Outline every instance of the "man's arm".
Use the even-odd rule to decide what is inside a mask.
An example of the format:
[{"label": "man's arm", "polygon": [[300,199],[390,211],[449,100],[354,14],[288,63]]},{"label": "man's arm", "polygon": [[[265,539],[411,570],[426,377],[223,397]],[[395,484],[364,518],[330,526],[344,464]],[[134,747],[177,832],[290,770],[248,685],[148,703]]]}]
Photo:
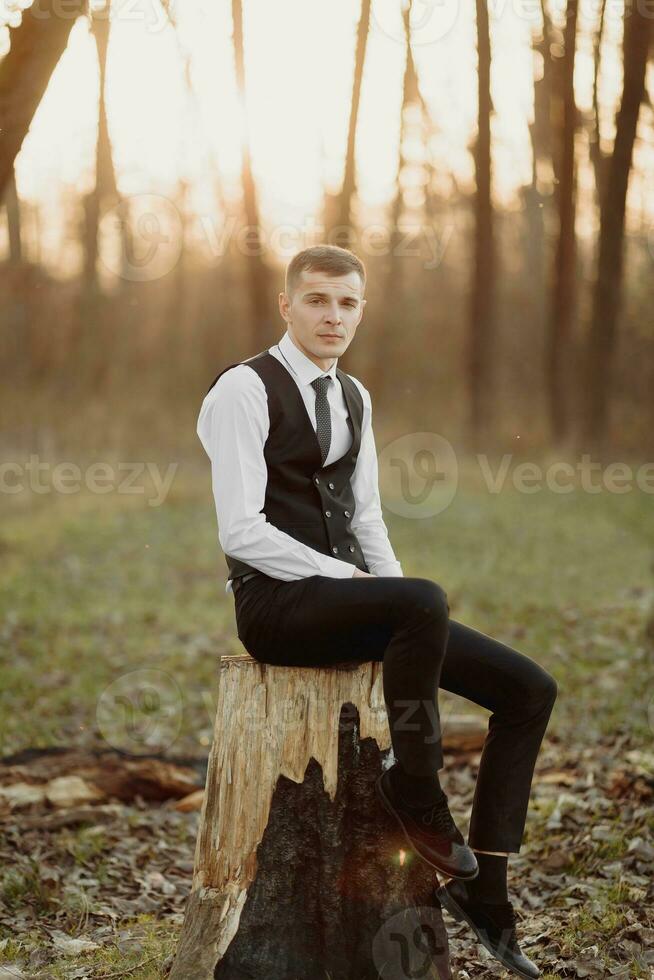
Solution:
[{"label": "man's arm", "polygon": [[297,540],[268,522],[263,510],[267,480],[267,468],[264,455],[264,447],[269,431],[267,396],[263,383],[255,371],[244,365],[238,365],[221,376],[204,400],[197,424],[197,433],[211,461],[213,490],[219,530],[219,540],[225,554],[243,561],[271,577],[289,581],[315,575],[337,578],[352,578],[356,566],[321,553]]},{"label": "man's arm", "polygon": [[361,444],[352,480],[352,484],[356,505],[351,526],[362,548],[365,560],[372,574],[380,576],[404,577],[400,562],[396,559],[383,518],[378,485],[378,468],[376,447],[372,426],[372,408],[370,394],[357,379],[353,379],[361,392],[364,403]]}]

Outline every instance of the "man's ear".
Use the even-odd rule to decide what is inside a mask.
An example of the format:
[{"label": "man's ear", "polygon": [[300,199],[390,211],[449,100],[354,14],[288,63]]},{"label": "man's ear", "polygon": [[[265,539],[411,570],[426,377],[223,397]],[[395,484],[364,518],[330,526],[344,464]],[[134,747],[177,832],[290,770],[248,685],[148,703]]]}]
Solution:
[{"label": "man's ear", "polygon": [[278,298],[280,313],[283,319],[287,321],[288,313],[288,307],[290,304],[288,297],[284,291],[279,293]]}]

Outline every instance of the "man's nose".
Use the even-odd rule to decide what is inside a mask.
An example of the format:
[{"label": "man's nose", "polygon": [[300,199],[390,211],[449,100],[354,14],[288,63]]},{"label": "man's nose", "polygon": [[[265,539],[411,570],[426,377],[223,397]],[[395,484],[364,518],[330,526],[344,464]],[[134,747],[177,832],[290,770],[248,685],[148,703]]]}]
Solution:
[{"label": "man's nose", "polygon": [[334,303],[329,304],[326,310],[326,319],[333,323],[335,321],[340,322],[340,312],[339,307],[337,301],[332,302]]}]

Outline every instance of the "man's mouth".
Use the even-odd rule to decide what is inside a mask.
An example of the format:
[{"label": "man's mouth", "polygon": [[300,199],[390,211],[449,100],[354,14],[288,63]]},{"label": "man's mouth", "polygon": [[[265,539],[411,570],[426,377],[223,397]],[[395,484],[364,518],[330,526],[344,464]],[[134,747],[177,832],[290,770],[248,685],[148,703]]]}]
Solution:
[{"label": "man's mouth", "polygon": [[341,336],[343,335],[331,334],[324,334],[319,336],[323,337],[321,338],[330,339],[345,339]]}]

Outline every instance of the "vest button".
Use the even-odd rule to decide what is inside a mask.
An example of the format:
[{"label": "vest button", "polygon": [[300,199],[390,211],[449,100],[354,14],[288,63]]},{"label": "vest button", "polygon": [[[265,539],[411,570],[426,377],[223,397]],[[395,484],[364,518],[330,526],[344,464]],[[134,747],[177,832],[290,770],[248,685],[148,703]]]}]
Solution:
[{"label": "vest button", "polygon": [[348,517],[349,519],[350,515],[350,512],[347,510],[344,511],[344,516]]},{"label": "vest button", "polygon": [[354,553],[355,549],[353,545],[349,545],[349,551]]},{"label": "vest button", "polygon": [[326,510],[325,512],[325,516],[327,517],[331,517],[331,512],[330,510]]},{"label": "vest button", "polygon": [[332,549],[333,553],[338,553],[338,548],[337,546],[333,546]]},{"label": "vest button", "polygon": [[328,485],[329,489],[333,490],[335,487],[334,483],[330,482]]}]

